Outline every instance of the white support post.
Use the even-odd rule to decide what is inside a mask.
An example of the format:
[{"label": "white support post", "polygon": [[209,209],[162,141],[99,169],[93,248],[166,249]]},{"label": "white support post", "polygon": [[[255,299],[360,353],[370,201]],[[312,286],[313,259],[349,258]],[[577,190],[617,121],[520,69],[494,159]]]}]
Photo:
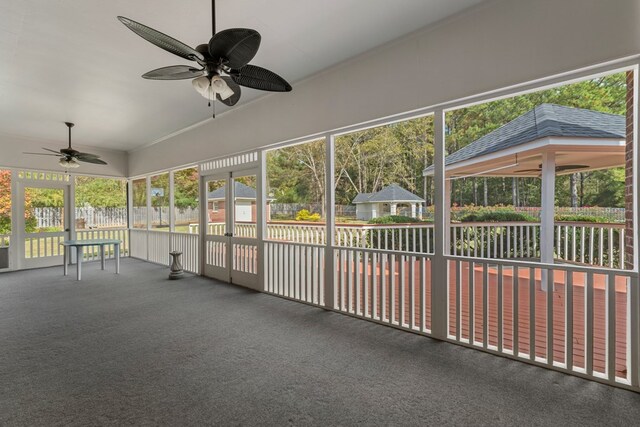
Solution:
[{"label": "white support post", "polygon": [[256,229],[258,260],[257,264],[258,272],[258,290],[263,292],[266,290],[265,269],[266,271],[264,245],[266,225],[266,216],[267,202],[266,198],[267,190],[266,188],[267,178],[266,152],[263,150],[259,150],[258,155],[257,194],[256,219]]},{"label": "white support post", "polygon": [[445,180],[444,187],[444,198],[443,207],[445,219],[444,226],[444,253],[448,255],[451,247],[451,180]]},{"label": "white support post", "polygon": [[148,174],[146,177],[146,218],[146,246],[147,250],[146,257],[147,262],[149,260],[150,248],[149,230],[151,229],[151,222],[152,218],[151,209],[152,209],[151,204],[151,178]]},{"label": "white support post", "polygon": [[199,203],[199,219],[198,230],[200,246],[200,268],[199,275],[205,275],[206,253],[207,249],[206,238],[208,223],[208,209],[206,177],[202,176],[201,165],[198,166],[199,188],[199,195],[198,199]]},{"label": "white support post", "polygon": [[325,176],[326,181],[325,190],[325,201],[326,231],[327,235],[325,247],[324,302],[324,306],[330,309],[334,309],[336,305],[334,289],[334,272],[335,274],[333,248],[335,244],[335,226],[334,222],[335,216],[335,171],[335,160],[334,156],[335,150],[335,139],[333,135],[327,134],[325,138],[326,149]]},{"label": "white support post", "polygon": [[445,204],[446,196],[444,151],[445,147],[445,115],[443,110],[439,109],[434,112],[434,143],[435,153],[434,166],[435,170],[434,177],[434,201],[435,209],[434,232],[434,253],[431,279],[432,297],[431,301],[432,307],[431,311],[432,319],[432,334],[435,339],[447,339],[447,293],[448,273],[447,260],[443,257],[448,253],[445,240],[445,232],[447,228],[446,215],[448,208]]},{"label": "white support post", "polygon": [[133,180],[129,179],[127,182],[127,215],[128,229],[132,229],[134,227],[133,206]]},{"label": "white support post", "polygon": [[[75,203],[75,178],[72,174],[69,177],[69,184],[66,189],[67,199],[65,202],[65,206],[67,206],[65,215],[67,219],[68,223],[62,225],[69,230],[68,235],[69,240],[75,240],[77,236],[76,233],[76,226]],[[71,256],[71,262],[73,262],[73,256]]]},{"label": "white support post", "polygon": [[[11,191],[11,231],[9,251],[9,269],[23,269],[22,262],[25,252],[25,231],[22,225],[24,218],[24,203],[19,199],[21,193],[18,186],[18,170],[11,168]],[[17,220],[22,217],[22,222]]]},{"label": "white support post", "polygon": [[[555,197],[555,173],[556,165],[554,152],[549,151],[542,154],[542,180],[541,203],[541,213],[540,217],[541,223],[541,238],[540,246],[542,263],[552,264],[554,261],[554,219]],[[547,277],[542,277],[541,287],[543,291],[547,291],[548,283]]]},{"label": "white support post", "polygon": [[[175,217],[174,194],[175,189],[174,188],[174,172],[172,169],[169,173],[169,231],[174,233],[175,229]],[[171,238],[170,241],[170,251],[172,250],[171,245]]]}]

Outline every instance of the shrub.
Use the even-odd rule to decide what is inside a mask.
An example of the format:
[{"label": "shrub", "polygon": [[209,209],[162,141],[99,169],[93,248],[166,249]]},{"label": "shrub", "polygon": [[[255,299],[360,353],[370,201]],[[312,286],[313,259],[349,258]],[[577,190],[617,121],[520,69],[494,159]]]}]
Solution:
[{"label": "shrub", "polygon": [[321,218],[320,214],[316,213],[311,213],[307,210],[305,209],[301,209],[296,215],[296,221],[305,221],[316,222],[320,221]]},{"label": "shrub", "polygon": [[415,218],[411,217],[396,215],[388,215],[385,216],[374,218],[368,221],[369,224],[386,224],[407,223],[417,223],[422,221]]},{"label": "shrub", "polygon": [[559,215],[555,215],[554,220],[556,221],[579,222],[604,223],[612,222],[604,217],[584,215],[574,214],[561,214]]},{"label": "shrub", "polygon": [[462,222],[510,222],[514,221],[533,222],[538,222],[534,217],[525,214],[512,211],[501,210],[499,211],[488,211],[476,213],[471,213],[464,216],[459,220]]}]

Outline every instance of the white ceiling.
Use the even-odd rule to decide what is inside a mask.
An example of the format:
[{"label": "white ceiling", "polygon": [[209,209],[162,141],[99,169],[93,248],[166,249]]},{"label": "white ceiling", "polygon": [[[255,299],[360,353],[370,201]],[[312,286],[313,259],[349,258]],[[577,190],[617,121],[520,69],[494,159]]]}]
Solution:
[{"label": "white ceiling", "polygon": [[[56,146],[67,139],[64,121],[75,121],[74,140],[77,144],[124,150],[140,147],[210,117],[207,101],[194,91],[189,80],[163,82],[140,79],[144,72],[164,66],[190,63],[152,45],[134,34],[116,20],[116,15],[123,15],[168,34],[194,47],[209,40],[211,35],[210,0],[159,1],[155,0],[1,0],[0,8],[0,134],[43,140],[43,145]],[[257,29],[262,35],[261,49],[251,63],[271,69],[285,78],[295,87],[297,82],[324,69],[456,13],[482,0],[217,0],[217,28],[245,27]],[[243,88],[243,95],[236,107],[266,93]],[[0,141],[7,143],[11,139],[4,137]]]}]

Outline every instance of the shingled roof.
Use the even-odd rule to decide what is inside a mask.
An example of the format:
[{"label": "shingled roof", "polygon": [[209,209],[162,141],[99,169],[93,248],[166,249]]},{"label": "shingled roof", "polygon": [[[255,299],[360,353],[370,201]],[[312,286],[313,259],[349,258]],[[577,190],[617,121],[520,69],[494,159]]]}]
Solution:
[{"label": "shingled roof", "polygon": [[[234,181],[235,197],[245,199],[256,199],[256,190],[238,181]],[[226,186],[223,186],[213,191],[208,193],[208,199],[224,199],[225,197]]]},{"label": "shingled roof", "polygon": [[375,193],[359,193],[352,202],[355,204],[359,203],[382,202],[424,202],[424,199],[421,198],[396,184],[392,184]]},{"label": "shingled roof", "polygon": [[[538,106],[501,127],[480,138],[461,149],[445,157],[445,165],[450,165],[503,150],[547,137],[613,138],[620,139],[625,139],[625,117],[621,115],[609,114],[591,110],[569,107],[546,103]],[[424,169],[424,174],[433,173],[433,165]]]}]

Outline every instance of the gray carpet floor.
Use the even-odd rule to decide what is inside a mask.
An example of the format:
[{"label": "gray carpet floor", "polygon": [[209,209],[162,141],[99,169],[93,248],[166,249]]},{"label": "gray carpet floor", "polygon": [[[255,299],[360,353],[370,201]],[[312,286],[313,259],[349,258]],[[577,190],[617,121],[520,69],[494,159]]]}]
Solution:
[{"label": "gray carpet floor", "polygon": [[167,268],[124,258],[121,275],[99,270],[99,263],[86,263],[82,283],[61,275],[61,267],[0,274],[0,425],[381,425],[637,425],[640,418],[640,395],[330,312],[195,276],[179,281],[166,281]]}]

